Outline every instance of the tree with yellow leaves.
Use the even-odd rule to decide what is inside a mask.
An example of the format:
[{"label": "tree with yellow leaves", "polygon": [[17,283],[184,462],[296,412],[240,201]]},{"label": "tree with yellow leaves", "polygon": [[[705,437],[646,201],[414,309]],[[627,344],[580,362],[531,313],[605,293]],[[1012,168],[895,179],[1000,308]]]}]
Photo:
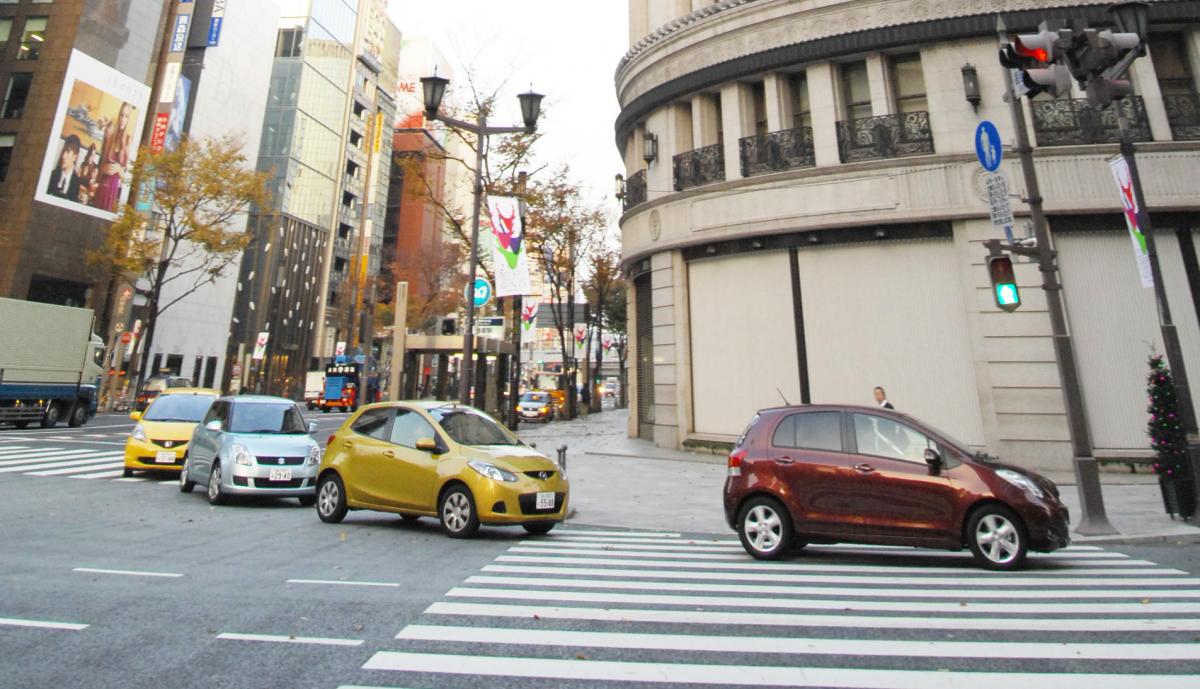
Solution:
[{"label": "tree with yellow leaves", "polygon": [[[145,373],[158,317],[201,287],[216,282],[238,258],[250,239],[248,234],[233,229],[233,222],[252,210],[258,214],[272,213],[267,185],[269,175],[247,167],[242,142],[232,135],[219,138],[181,141],[175,150],[156,153],[140,150],[133,171],[136,189],[143,191],[137,205],[133,197],[109,227],[102,247],[88,254],[87,261],[129,281],[146,300],[146,314],[139,371]],[[164,301],[164,288],[170,286],[170,297]],[[149,212],[137,209],[149,203]]]}]

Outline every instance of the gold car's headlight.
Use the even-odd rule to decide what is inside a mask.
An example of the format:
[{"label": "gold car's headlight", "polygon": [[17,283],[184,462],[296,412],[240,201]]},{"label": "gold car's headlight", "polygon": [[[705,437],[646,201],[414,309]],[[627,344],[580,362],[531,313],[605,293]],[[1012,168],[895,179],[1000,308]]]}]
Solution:
[{"label": "gold car's headlight", "polygon": [[514,474],[488,463],[472,460],[467,463],[470,467],[482,475],[496,481],[510,483],[518,481],[518,477]]},{"label": "gold car's headlight", "polygon": [[148,440],[143,427],[142,424],[137,424],[131,433],[131,439],[141,442],[147,442]]}]

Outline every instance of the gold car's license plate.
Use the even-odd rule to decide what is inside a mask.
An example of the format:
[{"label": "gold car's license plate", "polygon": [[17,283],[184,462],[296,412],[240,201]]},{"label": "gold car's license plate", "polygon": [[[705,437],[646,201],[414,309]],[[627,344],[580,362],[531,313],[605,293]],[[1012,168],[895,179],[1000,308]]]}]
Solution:
[{"label": "gold car's license plate", "polygon": [[155,463],[164,464],[173,464],[176,460],[176,454],[172,451],[157,451],[155,457]]},{"label": "gold car's license plate", "polygon": [[536,498],[535,508],[539,510],[546,509],[553,509],[555,506],[555,492],[538,492]]},{"label": "gold car's license plate", "polygon": [[285,468],[274,468],[270,470],[269,480],[274,481],[288,481],[292,480],[292,470]]}]

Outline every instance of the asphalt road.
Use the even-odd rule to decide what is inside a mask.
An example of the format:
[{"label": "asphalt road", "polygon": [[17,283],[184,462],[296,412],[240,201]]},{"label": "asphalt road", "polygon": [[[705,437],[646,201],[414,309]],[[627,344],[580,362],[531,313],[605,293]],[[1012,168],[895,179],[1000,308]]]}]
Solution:
[{"label": "asphalt road", "polygon": [[[649,682],[691,686],[924,687],[1171,688],[1193,687],[1200,662],[1200,545],[1084,548],[1033,558],[1028,571],[1013,575],[981,572],[963,554],[845,546],[813,548],[781,564],[750,560],[730,536],[612,530],[571,522],[543,539],[530,539],[519,529],[483,529],[474,541],[447,540],[429,519],[410,525],[390,515],[357,512],[340,525],[325,525],[294,500],[247,500],[212,509],[200,493],[181,495],[171,479],[94,478],[133,424],[123,417],[102,416],[80,429],[0,429],[0,686],[14,688],[247,687],[295,688],[406,687],[410,689],[644,687]],[[345,417],[315,415],[321,442]],[[26,469],[58,461],[62,469]]]}]

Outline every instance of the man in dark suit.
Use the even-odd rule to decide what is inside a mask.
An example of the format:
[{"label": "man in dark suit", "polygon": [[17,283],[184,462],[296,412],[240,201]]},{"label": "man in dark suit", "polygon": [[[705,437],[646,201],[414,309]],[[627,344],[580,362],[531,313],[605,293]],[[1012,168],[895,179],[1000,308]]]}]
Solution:
[{"label": "man in dark suit", "polygon": [[894,406],[887,399],[886,394],[883,388],[877,385],[873,390],[875,399],[881,408],[890,409],[894,409]]},{"label": "man in dark suit", "polygon": [[50,195],[78,202],[81,179],[77,173],[75,166],[81,146],[80,138],[73,134],[65,139],[60,155],[59,164],[51,174],[47,191]]}]

